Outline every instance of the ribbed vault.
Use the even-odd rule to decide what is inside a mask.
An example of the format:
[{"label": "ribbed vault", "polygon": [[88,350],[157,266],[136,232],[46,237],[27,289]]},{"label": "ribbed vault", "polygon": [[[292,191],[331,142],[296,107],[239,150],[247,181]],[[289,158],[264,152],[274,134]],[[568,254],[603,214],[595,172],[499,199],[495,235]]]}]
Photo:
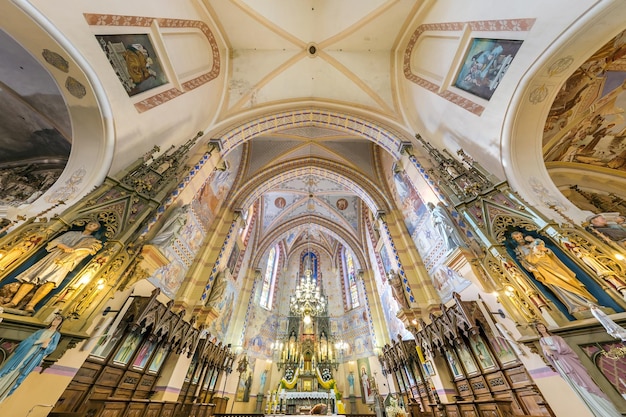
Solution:
[{"label": "ribbed vault", "polygon": [[284,235],[297,228],[304,225],[309,225],[317,227],[339,240],[343,245],[350,248],[357,259],[359,265],[363,268],[367,265],[364,254],[362,250],[362,245],[355,236],[354,236],[347,230],[339,226],[335,223],[319,216],[303,216],[284,223],[274,229],[267,235],[260,240],[256,250],[255,256],[251,263],[251,268],[258,268],[263,258],[272,245]]},{"label": "ribbed vault", "polygon": [[230,204],[231,208],[238,209],[246,209],[264,194],[288,180],[312,175],[324,178],[329,178],[345,187],[363,200],[372,212],[383,211],[388,211],[391,206],[390,202],[380,190],[378,186],[365,176],[338,163],[317,158],[305,158],[298,160],[290,161],[276,165],[271,168],[261,172],[241,186],[232,197]]}]

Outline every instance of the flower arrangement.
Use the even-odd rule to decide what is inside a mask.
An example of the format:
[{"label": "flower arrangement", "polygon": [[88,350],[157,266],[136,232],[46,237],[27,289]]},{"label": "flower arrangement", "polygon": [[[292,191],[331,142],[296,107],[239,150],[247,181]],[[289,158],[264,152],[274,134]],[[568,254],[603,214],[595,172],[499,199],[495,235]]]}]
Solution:
[{"label": "flower arrangement", "polygon": [[385,408],[386,413],[388,417],[404,417],[406,416],[406,412],[403,408],[398,405],[398,401],[394,398],[392,396],[389,400],[390,405]]}]

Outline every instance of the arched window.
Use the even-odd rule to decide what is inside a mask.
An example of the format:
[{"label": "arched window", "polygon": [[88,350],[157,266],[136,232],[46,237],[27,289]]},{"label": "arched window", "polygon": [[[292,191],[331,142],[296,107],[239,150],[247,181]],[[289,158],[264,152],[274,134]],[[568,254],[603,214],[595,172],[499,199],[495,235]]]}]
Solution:
[{"label": "arched window", "polygon": [[343,252],[344,272],[344,280],[346,291],[347,304],[349,309],[355,308],[360,306],[357,285],[356,276],[353,258],[350,252],[349,252],[344,248]]},{"label": "arched window", "polygon": [[277,267],[278,259],[277,252],[278,252],[276,247],[272,247],[269,253],[268,258],[267,264],[265,272],[263,279],[263,284],[261,293],[260,302],[261,307],[268,309],[271,309],[273,298]]}]

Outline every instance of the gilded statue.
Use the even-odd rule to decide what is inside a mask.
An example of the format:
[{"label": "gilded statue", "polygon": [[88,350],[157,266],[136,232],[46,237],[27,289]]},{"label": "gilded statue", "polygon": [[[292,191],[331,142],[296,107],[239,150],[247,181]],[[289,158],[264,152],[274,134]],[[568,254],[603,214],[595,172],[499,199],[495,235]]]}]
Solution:
[{"label": "gilded statue", "polygon": [[575,273],[561,262],[551,249],[547,248],[543,240],[523,235],[520,231],[511,232],[511,237],[516,244],[515,251],[520,264],[534,276],[536,280],[548,287],[565,305],[570,313],[575,313],[580,311],[589,310],[588,303],[598,301],[576,277]]},{"label": "gilded statue", "polygon": [[69,231],[50,241],[46,247],[48,254],[17,276],[16,279],[20,284],[17,291],[9,302],[2,306],[6,308],[16,308],[24,298],[36,287],[35,292],[24,308],[26,312],[34,312],[35,306],[47,295],[62,282],[65,278],[85,257],[95,254],[102,246],[102,242],[92,235],[101,227],[99,222],[91,221],[85,227],[83,231]]}]

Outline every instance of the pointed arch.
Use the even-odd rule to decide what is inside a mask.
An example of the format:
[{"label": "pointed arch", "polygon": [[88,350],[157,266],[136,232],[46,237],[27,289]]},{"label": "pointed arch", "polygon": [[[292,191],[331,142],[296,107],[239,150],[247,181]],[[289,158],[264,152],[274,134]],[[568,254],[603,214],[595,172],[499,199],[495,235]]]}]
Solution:
[{"label": "pointed arch", "polygon": [[244,208],[249,206],[266,192],[280,184],[295,178],[313,175],[338,182],[363,200],[372,212],[387,211],[393,206],[387,197],[371,179],[336,162],[319,158],[304,158],[278,164],[259,173],[242,185],[232,197],[230,204],[231,208]]},{"label": "pointed arch", "polygon": [[364,269],[367,264],[365,255],[361,249],[362,245],[349,231],[338,226],[330,220],[317,216],[304,217],[299,217],[283,224],[264,237],[259,243],[255,257],[250,264],[252,268],[258,268],[262,260],[269,249],[281,236],[303,225],[314,225],[318,226],[341,242],[343,245],[351,248],[361,268]]},{"label": "pointed arch", "polygon": [[261,135],[266,135],[289,128],[306,127],[317,127],[336,130],[345,134],[353,135],[367,139],[378,145],[392,155],[398,161],[403,141],[411,141],[410,136],[406,136],[376,121],[352,114],[317,108],[307,108],[273,113],[258,116],[251,120],[244,122],[217,135],[220,139],[222,152],[224,156],[240,145]]}]

